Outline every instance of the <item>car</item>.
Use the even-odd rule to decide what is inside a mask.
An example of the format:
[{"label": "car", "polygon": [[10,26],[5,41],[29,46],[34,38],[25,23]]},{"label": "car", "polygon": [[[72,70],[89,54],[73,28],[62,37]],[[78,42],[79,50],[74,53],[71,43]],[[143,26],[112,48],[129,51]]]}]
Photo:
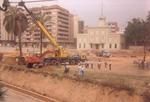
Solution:
[{"label": "car", "polygon": [[102,50],[102,51],[98,53],[98,56],[103,57],[111,57],[111,53],[108,51],[106,51]]}]

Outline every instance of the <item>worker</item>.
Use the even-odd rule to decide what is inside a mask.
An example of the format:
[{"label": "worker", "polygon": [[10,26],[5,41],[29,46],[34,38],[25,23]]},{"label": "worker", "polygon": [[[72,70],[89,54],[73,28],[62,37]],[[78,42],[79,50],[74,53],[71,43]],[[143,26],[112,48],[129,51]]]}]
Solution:
[{"label": "worker", "polygon": [[109,69],[110,71],[112,66],[110,62],[109,67]]},{"label": "worker", "polygon": [[78,73],[80,76],[82,72],[81,71],[82,67],[80,63],[78,65]]},{"label": "worker", "polygon": [[81,75],[83,78],[85,71],[84,73],[85,69],[85,65],[83,64],[82,63],[81,70]]},{"label": "worker", "polygon": [[100,71],[101,67],[101,62],[98,62],[98,68]]},{"label": "worker", "polygon": [[107,68],[108,63],[106,61],[105,64],[105,68]]},{"label": "worker", "polygon": [[64,72],[65,74],[69,73],[69,67],[67,67],[67,63],[65,63],[64,66]]}]

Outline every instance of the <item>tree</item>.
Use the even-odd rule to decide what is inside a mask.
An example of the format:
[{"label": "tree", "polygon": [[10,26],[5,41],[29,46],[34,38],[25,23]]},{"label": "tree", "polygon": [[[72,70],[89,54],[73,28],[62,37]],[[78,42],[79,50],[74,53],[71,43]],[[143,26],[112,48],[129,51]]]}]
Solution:
[{"label": "tree", "polygon": [[142,45],[143,44],[143,40],[145,36],[143,32],[144,32],[145,26],[145,21],[143,20],[134,18],[132,21],[128,22],[128,24],[126,28],[125,29],[125,33],[126,41],[127,45]]},{"label": "tree", "polygon": [[0,10],[5,11],[7,10],[8,6],[10,6],[9,1],[7,0],[3,0],[3,3],[1,8],[0,6]]},{"label": "tree", "polygon": [[128,22],[128,24],[126,28],[125,27],[126,41],[128,45],[141,45],[143,46],[143,50],[144,54],[142,63],[141,63],[144,69],[145,66],[144,63],[146,60],[146,54],[148,47],[150,44],[150,39],[149,41],[150,37],[150,11],[147,17],[147,20],[144,21],[144,20],[134,18],[132,21]]},{"label": "tree", "polygon": [[[40,14],[37,14],[36,17],[43,25],[50,24],[51,22],[50,23],[51,17],[46,15],[45,14],[40,12]],[[43,33],[42,35],[43,32],[41,30],[40,39],[40,53],[42,56],[42,51],[43,45],[42,47],[43,43]],[[33,30],[37,29],[37,26],[35,24],[31,23],[30,27],[31,33],[32,31]]]},{"label": "tree", "polygon": [[5,13],[5,17],[3,22],[3,26],[4,25],[6,30],[9,34],[13,34],[18,37],[19,49],[20,52],[19,59],[23,57],[22,48],[21,38],[22,34],[26,29],[28,25],[28,21],[24,13],[23,14],[23,10],[21,8],[13,7],[9,7],[7,11]]},{"label": "tree", "polygon": [[147,18],[145,22],[143,34],[144,34],[144,40],[143,38],[144,48],[144,54],[143,61],[147,60],[146,59],[146,50],[149,50],[148,47],[150,44],[150,13],[149,11]]}]

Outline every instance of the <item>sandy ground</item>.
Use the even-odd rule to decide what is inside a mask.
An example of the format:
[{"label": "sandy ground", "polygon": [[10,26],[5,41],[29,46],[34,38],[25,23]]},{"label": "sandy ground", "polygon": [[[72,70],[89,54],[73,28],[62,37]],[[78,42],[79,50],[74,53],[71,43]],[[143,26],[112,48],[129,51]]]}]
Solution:
[{"label": "sandy ground", "polygon": [[[125,91],[119,91],[112,88],[98,86],[94,84],[91,84],[68,79],[66,78],[62,78],[52,77],[42,76],[42,74],[37,75],[29,72],[22,72],[16,71],[12,72],[8,70],[4,71],[4,73],[2,69],[0,76],[1,81],[2,80],[6,80],[7,82],[12,83],[19,86],[34,90],[43,94],[43,93],[59,100],[62,100],[66,102],[117,102],[143,102],[142,98],[136,94],[132,96]],[[95,65],[92,69],[91,67],[85,69],[85,73],[88,72],[97,73],[100,75],[101,73],[114,74],[128,75],[145,76],[150,76],[150,70],[148,69],[142,70],[137,67],[138,66],[132,63],[136,60],[141,59],[143,58],[140,54],[136,54],[132,57],[130,54],[122,53],[120,54],[116,54],[109,58],[101,58],[95,57],[97,56],[88,56],[90,57],[90,61],[97,64],[99,58],[102,61],[101,62],[101,67],[99,70]],[[44,72],[53,71],[51,66],[50,66],[46,69],[47,68],[35,69],[35,70]],[[111,62],[112,66],[111,70],[109,70],[108,66],[106,69],[104,64],[106,61],[109,65]],[[71,70],[76,71],[78,70],[77,66],[69,66]],[[56,73],[60,73],[60,69],[62,74],[63,66],[62,68],[57,68],[54,70],[58,72]],[[148,55],[147,60],[148,61],[150,61],[150,59]],[[9,75],[9,77],[6,76]],[[24,101],[27,102],[29,101]]]},{"label": "sandy ground", "polygon": [[[63,102],[143,102],[142,96],[135,94],[130,95],[127,90],[116,90],[116,89],[103,86],[100,86],[95,84],[89,83],[85,81],[81,82],[81,81],[74,80],[67,78],[56,77],[50,76],[44,76],[41,74],[36,74],[28,72],[18,71],[12,71],[6,70],[2,72],[2,69],[0,75],[0,79],[24,88],[34,90],[37,92],[39,92],[46,95],[59,100]],[[23,102],[33,102],[32,101],[26,101]],[[7,77],[5,76],[9,75],[9,77]],[[18,101],[14,101],[15,102],[20,102]],[[14,102],[12,101],[10,101],[10,102]]]},{"label": "sandy ground", "polygon": [[[89,68],[86,68],[86,71],[98,72],[107,73],[111,73],[127,75],[131,75],[146,76],[150,76],[150,64],[149,67],[144,70],[142,70],[142,69],[137,66],[139,65],[134,64],[134,61],[136,61],[140,59],[143,59],[143,54],[144,53],[140,52],[129,51],[128,53],[126,52],[127,53],[117,52],[112,54],[112,57],[108,58],[99,57],[92,55],[91,55],[88,57],[89,61],[92,65],[93,62],[94,65],[93,66],[95,67],[91,68],[91,64]],[[146,61],[149,62],[150,62],[150,53],[147,53]],[[99,62],[100,59],[101,66],[99,70],[97,65]],[[107,62],[107,64],[108,64],[106,68],[105,67],[105,62]],[[109,68],[109,64],[111,64],[111,71]]]},{"label": "sandy ground", "polygon": [[22,93],[8,88],[4,88],[4,90],[7,90],[4,97],[4,102],[45,102],[40,100],[39,100],[28,95]]}]

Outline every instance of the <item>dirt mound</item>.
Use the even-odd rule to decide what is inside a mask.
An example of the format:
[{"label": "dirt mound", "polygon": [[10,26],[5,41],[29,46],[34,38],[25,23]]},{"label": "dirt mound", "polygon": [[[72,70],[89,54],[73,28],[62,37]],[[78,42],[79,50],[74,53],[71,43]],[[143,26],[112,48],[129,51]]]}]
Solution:
[{"label": "dirt mound", "polygon": [[114,88],[103,85],[95,84],[90,82],[84,81],[75,80],[70,78],[64,77],[58,77],[57,75],[51,74],[52,75],[41,73],[35,73],[35,72],[31,70],[27,70],[21,69],[23,70],[18,70],[10,68],[5,68],[7,67],[3,66],[0,69],[0,80],[20,86],[30,90],[35,91],[40,93],[54,98],[59,100],[63,102],[144,102],[142,97],[136,94],[129,94],[127,90],[117,90]]}]

